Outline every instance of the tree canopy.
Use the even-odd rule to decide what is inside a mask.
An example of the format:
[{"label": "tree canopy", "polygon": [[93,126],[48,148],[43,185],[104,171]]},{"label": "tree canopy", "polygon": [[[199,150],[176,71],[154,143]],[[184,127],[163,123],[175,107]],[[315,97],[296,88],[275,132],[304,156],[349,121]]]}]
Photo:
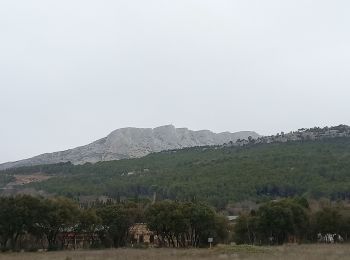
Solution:
[{"label": "tree canopy", "polygon": [[334,138],[315,141],[301,141],[295,142],[249,145],[245,147],[199,147],[151,154],[143,158],[116,161],[100,162],[95,164],[75,165],[66,163],[19,168],[0,172],[0,175],[12,176],[16,174],[24,174],[40,172],[54,176],[49,180],[24,186],[46,191],[50,193],[76,198],[86,195],[105,195],[115,199],[126,198],[151,198],[156,193],[157,199],[167,199],[185,201],[202,201],[221,209],[231,202],[250,200],[259,202],[278,198],[298,196],[304,196],[308,198],[329,198],[333,200],[345,200],[350,198],[350,138]]}]

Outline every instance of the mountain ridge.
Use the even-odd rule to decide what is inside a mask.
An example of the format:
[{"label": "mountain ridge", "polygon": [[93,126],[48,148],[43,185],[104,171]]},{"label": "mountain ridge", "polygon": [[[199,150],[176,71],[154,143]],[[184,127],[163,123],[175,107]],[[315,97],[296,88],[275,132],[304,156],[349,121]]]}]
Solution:
[{"label": "mountain ridge", "polygon": [[243,131],[232,133],[229,132],[215,133],[209,130],[202,130],[194,131],[187,128],[176,128],[172,125],[165,125],[154,128],[142,128],[128,127],[117,129],[113,131],[105,137],[97,140],[86,145],[80,146],[66,150],[55,152],[42,154],[26,159],[0,164],[0,170],[18,167],[45,164],[52,164],[64,162],[71,162],[74,164],[95,163],[101,161],[107,161],[142,157],[153,152],[159,152],[165,150],[179,149],[188,147],[212,145],[221,145],[231,141],[235,142],[239,139],[246,139],[250,136],[257,139],[259,136],[256,132],[250,131]]}]

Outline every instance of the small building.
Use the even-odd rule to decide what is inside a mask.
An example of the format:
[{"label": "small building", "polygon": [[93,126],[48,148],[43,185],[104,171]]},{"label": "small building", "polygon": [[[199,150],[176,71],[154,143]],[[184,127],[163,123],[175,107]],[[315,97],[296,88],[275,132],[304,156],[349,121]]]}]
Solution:
[{"label": "small building", "polygon": [[89,233],[69,232],[64,232],[58,235],[62,241],[64,250],[65,249],[83,249],[89,248],[95,243],[100,243],[100,239],[98,235],[95,233]]},{"label": "small building", "polygon": [[156,240],[156,236],[153,232],[148,229],[147,224],[143,223],[137,223],[130,227],[129,232],[132,244],[148,244],[152,245],[155,244]]}]

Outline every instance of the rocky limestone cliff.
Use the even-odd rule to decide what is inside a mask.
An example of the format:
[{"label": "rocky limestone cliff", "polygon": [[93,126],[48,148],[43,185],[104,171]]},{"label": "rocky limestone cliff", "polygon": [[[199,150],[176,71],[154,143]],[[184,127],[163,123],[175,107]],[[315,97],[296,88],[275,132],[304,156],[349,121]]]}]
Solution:
[{"label": "rocky limestone cliff", "polygon": [[0,164],[0,170],[16,167],[44,164],[51,164],[70,161],[74,164],[83,164],[87,162],[94,163],[101,161],[118,160],[120,159],[141,157],[153,152],[159,152],[164,150],[179,149],[188,147],[212,145],[221,145],[230,141],[234,142],[238,139],[247,139],[250,135],[254,138],[260,137],[257,133],[249,131],[245,131],[234,133],[225,132],[216,134],[208,130],[192,131],[186,128],[176,128],[171,125],[158,127],[153,129],[149,128],[126,128],[118,129],[112,132],[106,137],[84,146],[58,152],[42,154],[28,159]]}]

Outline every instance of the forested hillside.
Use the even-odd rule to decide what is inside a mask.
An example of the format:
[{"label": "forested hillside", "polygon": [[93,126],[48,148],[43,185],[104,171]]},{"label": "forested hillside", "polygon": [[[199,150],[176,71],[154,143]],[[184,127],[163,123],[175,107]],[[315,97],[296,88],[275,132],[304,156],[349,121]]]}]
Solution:
[{"label": "forested hillside", "polygon": [[23,174],[40,172],[56,176],[43,182],[28,185],[52,193],[74,197],[82,195],[105,195],[115,198],[133,198],[152,197],[155,192],[158,199],[194,200],[205,201],[219,208],[230,202],[247,200],[261,201],[267,199],[301,195],[311,198],[350,199],[350,138],[345,137],[311,141],[299,141],[280,143],[249,145],[242,147],[201,147],[150,154],[144,158],[96,163],[74,166],[69,163],[54,165],[46,165],[21,168],[0,172],[5,175]]}]

